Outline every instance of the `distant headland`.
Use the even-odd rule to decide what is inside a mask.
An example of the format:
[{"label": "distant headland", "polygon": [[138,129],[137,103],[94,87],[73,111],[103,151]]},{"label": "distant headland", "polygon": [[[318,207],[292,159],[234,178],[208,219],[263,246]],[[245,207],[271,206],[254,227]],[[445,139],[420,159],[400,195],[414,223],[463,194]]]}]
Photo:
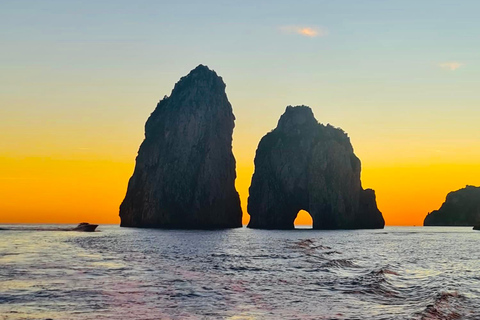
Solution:
[{"label": "distant headland", "polygon": [[424,226],[478,226],[480,229],[480,187],[478,187],[467,185],[466,187],[459,190],[448,193],[445,201],[439,209],[429,213],[425,218],[424,222]]}]

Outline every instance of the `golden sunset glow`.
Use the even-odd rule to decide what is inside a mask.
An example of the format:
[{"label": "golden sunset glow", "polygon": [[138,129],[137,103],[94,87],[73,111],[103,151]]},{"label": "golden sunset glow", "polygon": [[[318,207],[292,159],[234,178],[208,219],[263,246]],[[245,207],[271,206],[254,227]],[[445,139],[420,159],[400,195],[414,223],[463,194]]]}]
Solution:
[{"label": "golden sunset glow", "polygon": [[[134,162],[118,162],[103,160],[62,160],[40,157],[8,158],[0,157],[0,191],[2,198],[0,205],[0,212],[8,212],[12,214],[0,216],[0,223],[76,223],[83,220],[99,223],[119,223],[118,208],[124,197],[128,180],[133,171]],[[365,188],[375,188],[378,205],[388,225],[422,225],[425,214],[439,208],[448,192],[462,188],[469,182],[480,182],[480,164],[470,164],[444,164],[373,167],[364,166],[362,172],[362,183]],[[254,169],[253,164],[248,165],[239,163],[237,167],[236,187],[240,194],[244,215],[243,219],[244,225],[248,223],[247,205],[248,189]],[[308,213],[303,211],[297,216],[296,225],[311,225],[312,221]]]},{"label": "golden sunset glow", "polygon": [[15,159],[1,157],[0,162],[0,192],[2,196],[0,207],[0,213],[8,212],[10,215],[1,215],[1,223],[75,223],[83,221],[94,221],[98,223],[119,223],[118,212],[118,207],[124,196],[128,179],[133,169],[133,163],[120,163],[109,161],[90,161],[58,160],[47,158],[32,157]]}]

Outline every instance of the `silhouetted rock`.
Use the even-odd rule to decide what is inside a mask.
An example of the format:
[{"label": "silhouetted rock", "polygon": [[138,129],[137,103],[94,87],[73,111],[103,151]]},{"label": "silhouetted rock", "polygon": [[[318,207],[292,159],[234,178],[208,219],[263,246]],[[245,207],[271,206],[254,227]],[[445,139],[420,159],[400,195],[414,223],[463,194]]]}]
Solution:
[{"label": "silhouetted rock", "polygon": [[456,191],[448,193],[446,200],[442,205],[439,210],[436,210],[430,213],[425,217],[424,226],[473,226],[480,223],[480,187],[468,186]]},{"label": "silhouetted rock", "polygon": [[236,176],[235,161],[232,151],[232,136],[235,118],[225,92],[225,85],[221,77],[203,65],[199,65],[176,84],[170,96],[160,101],[145,125],[145,139],[139,149],[134,173],[129,182],[126,196],[120,207],[121,226],[136,227],[177,228],[204,229],[242,227],[242,214],[239,197],[234,184]]},{"label": "silhouetted rock", "polygon": [[480,223],[478,224],[473,227],[473,230],[480,230]]},{"label": "silhouetted rock", "polygon": [[348,136],[340,129],[318,123],[309,107],[304,106],[288,107],[280,119],[276,128],[262,138],[257,149],[255,160],[255,171],[249,191],[248,210],[251,217],[248,227],[266,229],[293,229],[295,219],[299,210],[307,210],[313,218],[313,229],[384,228],[384,220],[381,213],[377,208],[374,191],[369,189],[363,191],[360,179],[361,162],[355,155]]}]

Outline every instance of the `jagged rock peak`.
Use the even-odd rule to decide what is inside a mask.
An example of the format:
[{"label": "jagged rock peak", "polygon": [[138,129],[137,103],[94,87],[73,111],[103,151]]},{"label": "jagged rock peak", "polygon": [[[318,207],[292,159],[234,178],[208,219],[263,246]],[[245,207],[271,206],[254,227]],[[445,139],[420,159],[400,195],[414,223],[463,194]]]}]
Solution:
[{"label": "jagged rock peak", "polygon": [[313,229],[383,228],[384,220],[381,213],[377,208],[374,190],[362,190],[360,179],[360,161],[355,155],[349,139],[344,131],[329,125],[325,126],[318,123],[309,107],[305,106],[288,106],[279,121],[277,127],[262,138],[258,146],[255,158],[255,170],[249,191],[248,210],[251,217],[249,227],[264,229],[293,229],[296,216],[300,210],[307,210],[313,218]]},{"label": "jagged rock peak", "polygon": [[181,228],[203,229],[241,227],[242,215],[238,193],[235,189],[235,161],[232,151],[232,136],[235,118],[225,92],[225,83],[216,73],[205,66],[199,65],[186,76],[181,78],[175,85],[170,96],[161,100],[147,121],[145,127],[145,139],[139,149],[134,173],[130,179],[125,198],[120,207],[121,226],[136,227]]},{"label": "jagged rock peak", "polygon": [[466,187],[449,193],[447,194],[446,199],[439,209],[432,212],[427,215],[424,220],[424,226],[471,226],[480,225],[480,187],[476,187],[468,184]]},{"label": "jagged rock peak", "polygon": [[305,105],[293,106],[290,105],[286,107],[284,114],[282,114],[274,131],[282,132],[285,136],[292,136],[301,134],[306,135],[317,135],[319,134],[325,137],[329,137],[335,140],[346,148],[350,149],[353,153],[353,148],[347,133],[340,128],[335,127],[329,124],[325,125],[317,121],[311,108]]},{"label": "jagged rock peak", "polygon": [[224,90],[226,86],[221,77],[217,75],[215,71],[211,70],[206,66],[200,64],[194,69],[189,72],[189,74],[183,77],[175,84],[172,94],[177,90],[181,90],[185,88],[194,88],[202,87],[206,88],[210,90]]},{"label": "jagged rock peak", "polygon": [[307,106],[302,105],[294,107],[292,106],[287,106],[285,112],[280,118],[278,122],[277,129],[286,133],[298,133],[298,129],[308,128],[312,128],[318,125],[318,123],[314,116],[312,110]]}]

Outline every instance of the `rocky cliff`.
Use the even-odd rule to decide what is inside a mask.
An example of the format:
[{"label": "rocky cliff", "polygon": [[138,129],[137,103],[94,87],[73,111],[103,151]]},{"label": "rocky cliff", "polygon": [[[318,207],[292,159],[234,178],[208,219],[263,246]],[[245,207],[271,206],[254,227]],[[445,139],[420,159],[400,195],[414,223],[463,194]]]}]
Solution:
[{"label": "rocky cliff", "polygon": [[235,161],[232,151],[232,136],[235,118],[225,92],[225,85],[222,78],[205,66],[199,65],[176,84],[170,96],[160,101],[145,125],[145,139],[139,149],[134,172],[129,182],[126,196],[120,207],[121,226],[134,227],[185,228],[204,229],[242,227],[242,215],[239,197],[234,185],[236,176]]},{"label": "rocky cliff", "polygon": [[473,226],[480,223],[480,187],[468,186],[468,184],[465,188],[452,192],[447,195],[446,200],[439,209],[432,212],[427,215],[424,221],[424,226]]},{"label": "rocky cliff", "polygon": [[335,229],[384,228],[384,220],[381,213],[377,208],[374,190],[363,190],[360,179],[361,162],[355,155],[348,136],[340,129],[318,123],[309,107],[303,106],[293,107],[289,106],[281,117],[276,128],[261,139],[255,157],[255,170],[249,191],[248,210],[251,217],[248,227],[266,229],[293,229],[295,219],[299,210],[306,210],[313,217],[313,229]]}]

